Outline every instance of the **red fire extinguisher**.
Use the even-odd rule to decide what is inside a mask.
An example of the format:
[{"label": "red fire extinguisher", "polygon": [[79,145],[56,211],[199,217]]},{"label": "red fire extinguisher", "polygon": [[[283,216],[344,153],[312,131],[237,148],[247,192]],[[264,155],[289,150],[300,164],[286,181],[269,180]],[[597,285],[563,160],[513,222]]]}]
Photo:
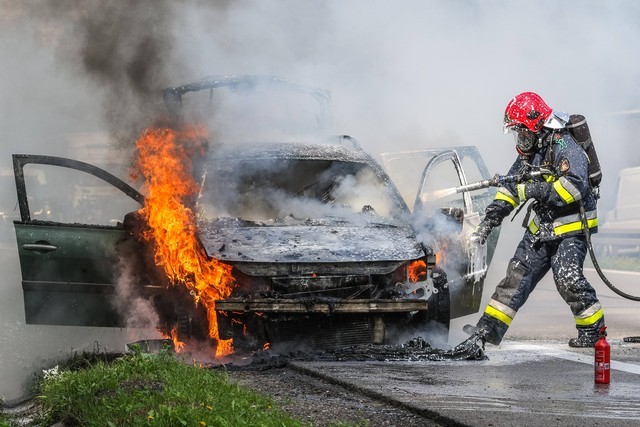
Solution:
[{"label": "red fire extinguisher", "polygon": [[599,338],[595,345],[595,383],[602,384],[610,384],[610,346],[606,338],[606,326],[603,326],[599,331]]}]

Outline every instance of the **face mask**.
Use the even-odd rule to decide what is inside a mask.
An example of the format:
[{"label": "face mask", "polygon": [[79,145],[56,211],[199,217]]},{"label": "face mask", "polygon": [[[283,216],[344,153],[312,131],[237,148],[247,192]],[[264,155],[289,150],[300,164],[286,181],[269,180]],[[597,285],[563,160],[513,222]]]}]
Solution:
[{"label": "face mask", "polygon": [[513,134],[515,139],[516,145],[516,149],[521,156],[527,156],[531,154],[536,144],[537,140],[537,134],[532,132],[526,128],[522,127],[518,128],[513,128]]}]

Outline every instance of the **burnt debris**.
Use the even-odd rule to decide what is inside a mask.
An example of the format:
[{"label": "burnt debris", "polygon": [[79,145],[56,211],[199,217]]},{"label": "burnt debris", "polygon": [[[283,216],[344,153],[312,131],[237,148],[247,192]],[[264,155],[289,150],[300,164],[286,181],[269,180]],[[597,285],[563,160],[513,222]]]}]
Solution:
[{"label": "burnt debris", "polygon": [[382,345],[370,344],[349,346],[334,350],[313,352],[297,351],[286,354],[279,354],[267,350],[257,352],[239,362],[235,361],[227,364],[211,365],[212,369],[241,370],[262,370],[285,367],[289,362],[298,361],[430,361],[475,361],[488,359],[484,351],[484,343],[480,334],[474,334],[453,348],[447,350],[432,347],[429,342],[421,337],[414,338],[402,344],[394,345]]},{"label": "burnt debris", "polygon": [[448,350],[434,348],[426,341],[420,337],[414,338],[404,344],[394,345],[356,345],[341,349],[335,352],[336,360],[345,360],[364,361],[368,360],[385,361],[432,361],[455,360],[485,360],[487,357],[484,352],[484,342],[481,347],[478,343],[482,339],[477,335],[473,335],[453,348]]}]

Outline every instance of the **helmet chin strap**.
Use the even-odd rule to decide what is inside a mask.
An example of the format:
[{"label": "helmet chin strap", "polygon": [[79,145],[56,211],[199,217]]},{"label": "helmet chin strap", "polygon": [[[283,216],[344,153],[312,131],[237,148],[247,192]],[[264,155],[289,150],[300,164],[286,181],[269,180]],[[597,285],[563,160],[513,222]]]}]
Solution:
[{"label": "helmet chin strap", "polygon": [[531,156],[533,154],[531,150],[526,152],[522,150],[519,146],[516,146],[516,150],[518,153],[521,159],[526,160],[528,160]]}]

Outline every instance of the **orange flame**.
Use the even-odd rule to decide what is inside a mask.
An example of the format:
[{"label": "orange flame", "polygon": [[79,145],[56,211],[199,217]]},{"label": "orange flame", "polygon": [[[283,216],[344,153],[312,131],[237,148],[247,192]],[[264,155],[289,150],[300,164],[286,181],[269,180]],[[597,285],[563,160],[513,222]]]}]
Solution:
[{"label": "orange flame", "polygon": [[171,338],[174,344],[174,348],[176,352],[180,352],[184,350],[185,346],[185,343],[179,340],[178,336],[177,327],[174,326],[172,330],[171,331]]},{"label": "orange flame", "polygon": [[425,261],[421,260],[415,260],[408,265],[408,271],[409,279],[413,284],[419,281],[423,281],[426,279],[427,271],[427,267]]},{"label": "orange flame", "polygon": [[152,128],[145,130],[136,142],[138,156],[136,165],[145,180],[144,189],[147,193],[145,205],[139,212],[146,221],[150,228],[143,236],[146,240],[155,242],[155,261],[157,265],[162,266],[172,283],[185,285],[194,294],[195,304],[202,303],[206,307],[209,324],[209,336],[217,342],[216,358],[232,353],[232,340],[219,340],[215,306],[215,300],[227,297],[231,293],[233,281],[231,274],[231,267],[216,260],[208,258],[197,240],[197,230],[194,212],[190,207],[197,191],[197,185],[192,175],[192,156],[204,154],[206,131],[203,127],[193,127],[188,129]]},{"label": "orange flame", "polygon": [[436,258],[436,264],[440,266],[441,266],[446,263],[446,255],[447,243],[445,242],[441,242],[441,249],[435,254]]}]

